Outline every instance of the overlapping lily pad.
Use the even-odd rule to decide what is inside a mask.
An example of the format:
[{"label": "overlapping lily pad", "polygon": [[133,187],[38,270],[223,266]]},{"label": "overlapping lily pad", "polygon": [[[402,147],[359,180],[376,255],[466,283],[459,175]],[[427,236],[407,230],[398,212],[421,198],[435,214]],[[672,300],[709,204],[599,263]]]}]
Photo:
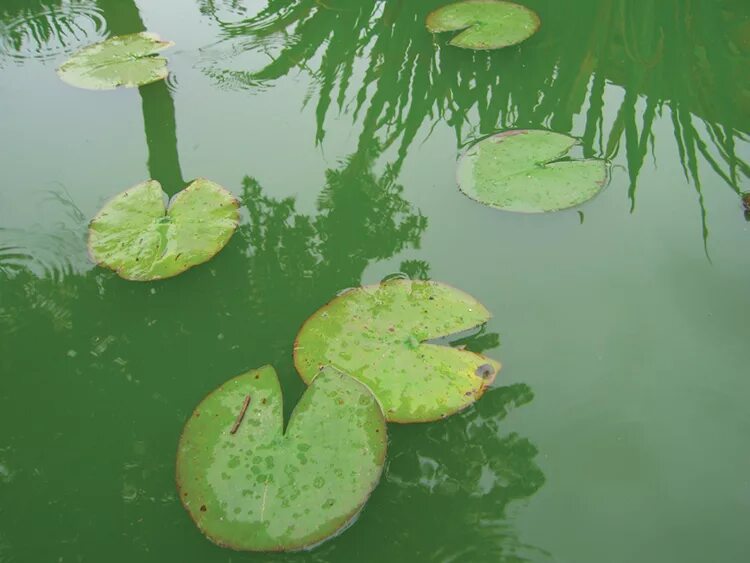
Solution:
[{"label": "overlapping lily pad", "polygon": [[57,70],[58,74],[62,80],[76,87],[97,90],[107,90],[119,87],[137,87],[164,79],[168,76],[167,60],[155,54],[173,45],[172,42],[161,40],[156,34],[144,32],[134,34],[117,36],[84,48],[76,53]]},{"label": "overlapping lily pad", "polygon": [[442,418],[463,409],[478,399],[493,380],[500,367],[499,362],[469,351],[428,342],[474,328],[486,322],[491,316],[484,306],[469,295],[449,286],[435,282],[395,279],[376,285],[353,289],[337,297],[311,316],[300,330],[295,345],[294,357],[297,370],[307,383],[314,382],[326,365],[330,365],[347,373],[364,383],[373,391],[383,407],[387,420],[397,422],[423,422]]},{"label": "overlapping lily pad", "polygon": [[556,211],[580,205],[597,195],[607,182],[608,166],[606,161],[594,159],[576,160],[562,160],[577,143],[575,138],[555,132],[538,130],[513,130],[489,137],[470,147],[460,159],[457,173],[459,188],[469,197],[489,206],[509,211],[532,213]]},{"label": "overlapping lily pad", "polygon": [[216,544],[240,550],[259,551],[282,551],[299,549],[316,544],[341,530],[360,510],[379,481],[386,453],[386,427],[382,412],[374,396],[365,386],[339,371],[329,368],[320,373],[298,403],[284,433],[281,389],[274,368],[267,366],[232,379],[210,394],[198,405],[186,425],[179,444],[177,460],[177,480],[180,498],[200,530]]},{"label": "overlapping lily pad", "polygon": [[426,25],[429,31],[435,33],[464,30],[450,40],[450,44],[457,47],[478,50],[498,49],[517,44],[529,38],[538,30],[540,23],[538,15],[530,9],[515,3],[499,0],[466,0],[441,7],[428,15]]},{"label": "overlapping lily pad", "polygon": [[158,181],[148,180],[120,194],[107,203],[92,221],[89,230],[89,248],[92,258],[98,263],[115,271],[122,277],[129,280],[144,281],[155,280],[175,276],[194,266],[208,261],[227,244],[239,222],[238,201],[224,188],[206,179],[197,179],[173,198],[168,208],[164,207],[166,198]]}]

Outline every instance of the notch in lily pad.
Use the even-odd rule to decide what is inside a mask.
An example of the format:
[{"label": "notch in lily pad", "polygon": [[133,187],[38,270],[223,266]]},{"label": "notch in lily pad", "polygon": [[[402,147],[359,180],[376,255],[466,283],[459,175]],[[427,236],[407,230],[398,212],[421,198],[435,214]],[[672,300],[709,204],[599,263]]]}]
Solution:
[{"label": "notch in lily pad", "polygon": [[459,290],[438,282],[395,279],[376,285],[352,289],[337,297],[313,314],[304,324],[297,336],[294,351],[295,366],[306,384],[314,383],[324,367],[330,365],[349,374],[369,387],[378,399],[389,421],[405,423],[424,422],[440,419],[466,408],[481,397],[500,369],[499,362],[479,354],[430,342],[478,327],[489,320],[490,314],[484,306],[471,296]]},{"label": "notch in lily pad", "polygon": [[138,281],[149,281],[172,277],[213,258],[229,241],[239,222],[239,202],[228,190],[213,182],[200,177],[173,197],[168,208],[164,205],[167,198],[158,181],[150,180],[137,185],[116,196],[105,205],[90,223],[88,242],[90,255],[99,265],[112,269],[123,279]]},{"label": "notch in lily pad", "polygon": [[606,184],[608,177],[608,162],[597,159],[574,160],[566,158],[572,148],[579,143],[577,139],[563,134],[541,130],[511,130],[484,139],[470,147],[462,156],[458,164],[457,180],[460,190],[469,197],[486,205],[502,210],[527,213],[539,213],[557,211],[581,205],[596,196]]},{"label": "notch in lily pad", "polygon": [[343,530],[361,510],[379,481],[386,455],[386,424],[381,408],[368,388],[347,375],[332,368],[325,369],[307,389],[292,413],[287,429],[283,430],[282,393],[275,370],[267,366],[231,379],[206,397],[198,406],[186,424],[179,445],[177,459],[177,483],[180,499],[199,529],[212,541],[221,546],[250,551],[294,551],[315,545]]},{"label": "notch in lily pad", "polygon": [[466,0],[444,6],[430,13],[426,20],[427,29],[433,33],[456,31],[462,31],[450,40],[450,44],[457,47],[476,50],[486,50],[499,49],[520,43],[532,36],[540,28],[540,19],[533,10],[515,3],[499,0]]},{"label": "notch in lily pad", "polygon": [[58,68],[57,73],[64,82],[76,87],[95,90],[108,90],[120,87],[138,87],[164,79],[168,76],[167,59],[156,55],[161,51],[175,44],[170,41],[164,41],[158,35],[146,32],[112,37],[106,40],[86,47],[73,54],[71,58]]}]

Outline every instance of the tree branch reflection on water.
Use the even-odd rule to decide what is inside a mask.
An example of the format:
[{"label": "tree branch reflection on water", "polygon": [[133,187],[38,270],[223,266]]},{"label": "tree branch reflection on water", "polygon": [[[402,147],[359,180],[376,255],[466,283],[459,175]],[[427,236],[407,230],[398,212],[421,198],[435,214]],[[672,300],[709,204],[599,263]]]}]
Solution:
[{"label": "tree branch reflection on water", "polygon": [[25,59],[48,60],[63,54],[72,52],[88,43],[103,38],[106,33],[106,21],[93,0],[4,0],[0,5],[0,68],[2,68],[4,59],[22,63]]},{"label": "tree branch reflection on water", "polygon": [[[216,0],[199,2],[203,13],[215,19],[227,45],[235,45],[234,53],[277,45],[271,63],[256,72],[225,70],[222,62],[208,62],[208,71],[218,82],[236,89],[270,83],[296,69],[310,72],[317,83],[317,141],[322,143],[331,105],[361,121],[360,144],[380,135],[384,148],[397,145],[396,173],[424,125],[433,128],[442,120],[454,129],[458,146],[476,137],[507,128],[548,127],[560,132],[571,133],[579,116],[583,116],[582,137],[584,155],[614,159],[624,147],[630,181],[628,196],[634,210],[639,174],[649,153],[656,149],[654,122],[660,115],[672,118],[675,143],[687,181],[692,182],[701,210],[704,240],[709,235],[699,167],[706,166],[737,194],[742,178],[750,176],[750,165],[737,155],[736,146],[747,141],[750,130],[750,79],[745,71],[750,61],[749,18],[741,0],[690,3],[674,0],[637,5],[627,0],[580,0],[573,6],[553,0],[530,0],[527,4],[539,12],[544,24],[539,34],[518,47],[490,53],[474,53],[446,46],[446,37],[434,38],[424,30],[425,15],[444,1],[400,2],[365,0],[320,3],[314,0],[270,0],[262,11],[249,17],[231,3]],[[570,26],[570,10],[575,10],[575,25]],[[361,78],[355,68],[368,64]]]},{"label": "tree branch reflection on water", "polygon": [[[389,531],[388,537],[393,539],[391,556],[396,559],[400,545],[408,545],[409,534],[420,533],[430,536],[430,530],[440,529],[440,539],[436,538],[432,550],[424,550],[424,561],[509,561],[542,560],[544,553],[519,541],[508,520],[508,510],[512,502],[528,499],[544,484],[546,478],[536,463],[537,450],[531,442],[515,433],[506,434],[503,427],[507,412],[532,402],[534,394],[526,384],[514,384],[491,390],[471,409],[437,424],[398,429],[392,433],[394,456],[390,459],[382,495],[394,515],[379,513],[372,518],[385,519],[389,516],[399,523],[410,522],[409,526]],[[456,520],[450,526],[439,526],[447,514]]]},{"label": "tree branch reflection on water", "polygon": [[[63,281],[35,275],[25,267],[0,274],[0,332],[12,336],[0,342],[0,364],[10,373],[31,369],[18,363],[18,351],[33,351],[40,341],[46,342],[44,356],[32,355],[35,375],[54,372],[62,358],[79,377],[44,381],[42,396],[97,396],[86,408],[90,417],[126,418],[128,425],[107,425],[107,440],[153,446],[159,435],[178,432],[186,414],[182,400],[174,401],[174,374],[182,374],[178,396],[199,396],[203,390],[250,366],[272,363],[283,373],[287,416],[304,388],[291,363],[291,344],[303,319],[345,285],[359,285],[363,270],[373,259],[385,259],[418,243],[427,223],[403,198],[389,171],[379,177],[371,172],[372,161],[359,154],[344,160],[340,169],[330,170],[314,216],[297,213],[293,199],[276,200],[265,195],[259,183],[248,176],[243,182],[242,201],[250,214],[227,247],[210,263],[168,282],[170,291],[163,291],[164,283],[132,285],[101,269],[69,273]],[[378,552],[376,560],[385,560],[417,548],[425,561],[507,561],[538,560],[539,552],[519,542],[508,520],[509,503],[532,496],[545,480],[535,461],[537,450],[527,439],[502,433],[502,422],[510,409],[529,403],[534,395],[526,385],[517,384],[488,391],[476,406],[438,423],[394,428],[391,433],[390,462],[382,483],[357,526],[315,552],[313,560],[330,560],[335,550],[367,545]],[[164,476],[171,466],[159,455],[136,457],[125,447],[121,467],[98,464],[96,471],[123,475],[123,508],[133,522],[147,512],[153,521],[169,521],[180,508],[177,499],[164,493]],[[97,427],[74,425],[75,431],[60,422],[52,435],[87,445],[100,439]],[[497,334],[482,331],[452,343],[479,352],[499,345]],[[159,531],[140,523],[127,540],[152,551],[159,545]],[[40,381],[37,375],[15,385],[19,396],[39,396]],[[37,483],[30,503],[40,502],[48,492],[45,483]],[[79,485],[74,477],[67,487],[84,486],[93,476],[82,468]],[[16,455],[21,468],[31,452],[21,447]],[[414,270],[426,278],[430,268],[422,261]],[[13,432],[16,443],[27,443],[21,427]],[[222,270],[222,287],[217,289],[214,271]],[[442,521],[447,513],[456,522],[447,527]],[[6,416],[14,416],[14,407],[7,404]],[[134,417],[127,405],[139,405]],[[354,229],[344,218],[357,222]],[[57,527],[63,537],[67,527]],[[287,555],[272,560],[291,560]]]},{"label": "tree branch reflection on water", "polygon": [[[269,362],[278,367],[284,381],[286,415],[305,387],[294,374],[290,348],[302,320],[342,289],[361,284],[364,269],[373,261],[387,259],[419,244],[428,221],[403,198],[403,187],[396,182],[398,166],[388,166],[380,175],[372,171],[384,145],[375,136],[361,139],[357,152],[327,172],[314,215],[299,214],[293,199],[273,199],[249,176],[243,180],[241,200],[250,217],[214,261],[166,283],[132,284],[77,260],[61,267],[45,256],[85,256],[86,218],[64,192],[54,192],[67,213],[67,226],[31,240],[7,231],[10,242],[0,248],[0,328],[0,367],[4,373],[25,373],[29,376],[14,380],[14,400],[0,399],[3,425],[19,418],[29,406],[24,397],[55,406],[55,416],[40,417],[33,428],[14,428],[16,486],[28,506],[45,506],[53,497],[61,514],[82,509],[80,499],[68,497],[70,491],[88,490],[104,475],[121,475],[121,528],[130,530],[125,539],[96,534],[105,547],[88,538],[86,546],[69,540],[78,537],[78,522],[37,511],[34,525],[48,531],[47,540],[60,546],[60,556],[77,557],[103,549],[134,549],[157,554],[164,530],[149,523],[176,522],[195,536],[188,523],[174,517],[181,509],[171,490],[172,462],[161,454],[165,436],[177,435],[187,413],[183,397],[198,397],[234,373]],[[392,432],[391,461],[381,486],[361,519],[368,520],[310,555],[313,560],[330,560],[336,550],[348,545],[354,554],[363,543],[381,552],[383,558],[398,558],[406,550],[417,550],[428,560],[521,561],[538,553],[520,543],[508,522],[508,503],[532,496],[544,482],[532,443],[514,434],[502,435],[500,426],[509,408],[531,402],[532,392],[523,384],[488,391],[478,405],[441,423],[400,428]],[[166,83],[141,88],[149,172],[168,188],[182,187],[173,100]],[[134,445],[73,473],[64,471],[77,450],[39,462],[37,452],[49,445],[45,439],[95,449],[102,441]],[[112,33],[135,32],[144,26],[133,2],[97,1]],[[478,352],[499,345],[498,335],[482,330],[453,343]],[[401,267],[410,277],[429,279],[429,263],[408,259]],[[29,474],[24,468],[41,465],[45,475],[66,474],[65,488],[58,492],[54,479]],[[84,508],[94,514],[112,510],[105,496],[88,499]],[[21,537],[31,524],[22,518],[7,530],[8,542]],[[81,424],[81,409],[89,420],[128,422],[113,424]],[[25,546],[30,560],[39,558],[41,544]],[[447,513],[458,523],[447,527],[436,519]],[[56,237],[63,231],[71,233],[63,247]],[[213,273],[222,270],[220,286]],[[47,377],[62,372],[73,377]],[[163,557],[174,557],[173,547]],[[60,396],[77,401],[59,402]],[[180,374],[178,391],[174,374]]]}]

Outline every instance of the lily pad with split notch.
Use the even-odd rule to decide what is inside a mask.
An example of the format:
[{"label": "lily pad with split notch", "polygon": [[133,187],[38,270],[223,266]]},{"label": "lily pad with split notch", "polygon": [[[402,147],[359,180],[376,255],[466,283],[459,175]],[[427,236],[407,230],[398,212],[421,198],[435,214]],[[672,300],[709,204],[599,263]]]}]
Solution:
[{"label": "lily pad with split notch", "polygon": [[430,13],[426,20],[427,29],[433,33],[456,31],[462,31],[450,40],[450,45],[475,50],[499,49],[520,43],[533,35],[539,29],[540,19],[533,10],[515,3],[499,0],[465,0],[460,2],[446,5]]},{"label": "lily pad with split notch", "polygon": [[439,282],[393,279],[377,285],[352,289],[340,295],[312,315],[299,331],[295,344],[294,357],[296,368],[305,382],[313,383],[323,367],[330,365],[349,374],[367,385],[377,397],[389,421],[406,423],[436,420],[461,410],[479,399],[500,369],[499,363],[480,354],[430,342],[479,326],[489,320],[490,314],[484,306],[468,294]]},{"label": "lily pad with split notch", "polygon": [[284,432],[282,396],[277,375],[272,367],[266,366],[230,380],[203,399],[186,424],[179,444],[177,458],[177,485],[182,503],[200,530],[215,544],[239,550],[258,551],[290,551],[312,546],[343,530],[360,511],[379,481],[386,454],[386,428],[384,416],[375,398],[367,387],[342,372],[329,368],[321,372],[299,401]]},{"label": "lily pad with split notch", "polygon": [[62,80],[75,87],[97,90],[107,90],[119,87],[136,87],[152,83],[166,78],[168,74],[167,62],[165,58],[155,55],[175,43],[161,40],[158,35],[146,32],[112,37],[106,40],[86,47],[72,55],[57,71]]},{"label": "lily pad with split notch", "polygon": [[90,254],[93,260],[128,280],[145,281],[167,278],[177,275],[192,267],[210,260],[227,244],[239,222],[238,201],[228,190],[206,179],[197,179],[171,199],[168,209],[165,205],[165,196],[158,181],[148,180],[116,196],[106,204],[91,222],[88,241]]},{"label": "lily pad with split notch", "polygon": [[457,180],[460,190],[471,198],[486,205],[508,211],[535,213],[556,211],[581,205],[596,196],[605,186],[608,176],[607,161],[595,159],[574,160],[568,159],[563,160],[578,142],[575,138],[563,134],[541,130],[511,130],[483,139],[469,148],[461,157],[458,164]]}]

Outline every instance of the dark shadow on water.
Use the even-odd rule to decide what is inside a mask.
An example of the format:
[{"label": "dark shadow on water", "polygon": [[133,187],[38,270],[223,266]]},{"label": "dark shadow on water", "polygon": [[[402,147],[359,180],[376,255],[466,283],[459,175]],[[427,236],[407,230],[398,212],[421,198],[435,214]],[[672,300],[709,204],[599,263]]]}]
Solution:
[{"label": "dark shadow on water", "polygon": [[[418,246],[427,221],[405,199],[389,168],[379,175],[373,172],[378,146],[367,153],[359,152],[328,171],[315,214],[298,213],[294,200],[270,198],[254,178],[244,178],[240,197],[248,215],[227,247],[211,262],[171,280],[155,283],[129,283],[100,268],[69,272],[62,282],[22,266],[0,274],[0,333],[10,337],[0,340],[0,370],[27,375],[14,379],[14,397],[0,397],[0,425],[7,428],[33,405],[42,413],[33,425],[14,426],[9,446],[13,451],[14,491],[23,492],[25,505],[38,507],[54,501],[57,511],[32,510],[5,526],[5,533],[19,555],[37,561],[52,542],[62,556],[94,557],[102,552],[147,553],[164,561],[176,554],[204,561],[223,558],[224,553],[201,537],[184,513],[173,491],[174,445],[187,415],[202,396],[235,374],[270,362],[282,377],[287,417],[304,389],[291,361],[294,336],[306,317],[345,287],[360,285],[366,265]],[[476,407],[440,423],[395,429],[391,435],[391,460],[383,482],[357,524],[336,540],[321,546],[306,558],[302,555],[243,557],[247,561],[297,560],[348,561],[363,543],[379,550],[374,560],[397,557],[401,550],[429,549],[424,560],[444,561],[446,555],[492,554],[488,561],[518,561],[507,554],[522,550],[505,512],[509,502],[531,496],[544,480],[534,461],[536,450],[527,440],[499,432],[508,408],[531,401],[531,390],[520,385],[492,390]],[[109,521],[128,533],[115,537],[90,523],[91,536],[79,537],[80,517],[57,518],[81,509],[110,512]],[[47,530],[46,542],[17,545],[31,525]],[[476,350],[497,345],[497,335],[481,334],[463,343]],[[104,444],[122,444],[94,463],[90,455]],[[445,510],[457,524],[446,534],[437,513]],[[168,547],[162,540],[164,535],[181,537],[180,547]],[[437,532],[446,536],[438,545],[425,541]],[[416,273],[428,274],[430,265],[421,262]],[[81,244],[86,226],[83,219],[77,227]],[[97,492],[82,500],[81,491]],[[14,505],[21,501],[15,494],[8,501]],[[44,354],[35,352],[42,342]],[[392,540],[380,541],[385,532]]]},{"label": "dark shadow on water", "polygon": [[[241,199],[248,215],[227,247],[212,262],[171,280],[149,284],[126,282],[99,268],[68,271],[63,281],[21,265],[0,273],[0,332],[8,337],[0,341],[0,368],[5,373],[22,371],[27,375],[15,383],[14,398],[0,397],[0,425],[19,419],[29,407],[28,396],[43,414],[34,425],[15,427],[8,447],[12,449],[14,491],[24,491],[24,503],[37,507],[53,501],[62,515],[81,508],[109,512],[116,529],[127,529],[126,544],[91,524],[92,537],[79,538],[80,517],[58,520],[55,512],[33,511],[5,527],[9,543],[32,525],[50,530],[45,542],[16,547],[13,552],[37,560],[50,542],[60,546],[58,553],[83,556],[123,549],[122,554],[148,553],[157,558],[189,555],[205,561],[224,556],[192,527],[174,493],[172,451],[186,416],[200,397],[233,375],[270,362],[281,374],[287,417],[304,388],[291,363],[293,336],[307,316],[345,287],[360,285],[366,265],[418,246],[427,222],[404,198],[390,168],[377,175],[371,170],[380,148],[374,145],[368,153],[359,152],[327,172],[314,216],[297,212],[294,199],[271,199],[254,178],[244,178]],[[354,527],[309,554],[243,556],[246,561],[347,561],[366,544],[369,560],[397,560],[405,553],[417,553],[422,561],[538,561],[545,554],[520,542],[509,519],[508,506],[533,495],[545,481],[535,461],[537,450],[528,440],[501,428],[508,411],[530,402],[534,395],[526,385],[494,388],[473,408],[435,424],[392,427],[390,435],[390,459],[381,484]],[[498,347],[498,335],[482,330],[454,343],[479,352]],[[81,253],[87,219],[68,201],[70,224]],[[80,463],[81,451],[94,451],[103,443],[123,445],[95,463]],[[429,278],[429,263],[411,260],[401,267],[409,277]],[[182,537],[180,548],[163,547],[164,534]],[[80,491],[96,491],[96,497],[82,502]],[[80,468],[72,475],[64,470],[75,463]],[[44,354],[34,353],[43,341]],[[65,473],[64,485],[55,477]]]},{"label": "dark shadow on water", "polygon": [[[46,561],[53,545],[56,559],[124,561],[143,560],[226,560],[227,552],[213,546],[198,533],[181,508],[174,489],[174,450],[183,422],[200,398],[232,376],[265,364],[273,364],[281,375],[287,417],[305,388],[292,366],[292,346],[298,328],[311,313],[344,288],[360,285],[366,266],[418,247],[428,221],[405,198],[397,179],[400,161],[379,171],[374,163],[396,136],[414,136],[422,123],[424,106],[403,120],[404,126],[383,125],[383,111],[397,122],[404,111],[385,99],[366,103],[358,103],[367,125],[353,154],[328,171],[313,214],[299,213],[294,199],[272,199],[251,176],[242,181],[241,200],[247,216],[226,248],[212,261],[174,279],[156,283],[130,283],[85,262],[86,217],[63,191],[53,191],[53,199],[66,210],[67,223],[52,234],[1,232],[0,247],[0,372],[13,375],[13,394],[0,394],[0,428],[13,428],[0,450],[0,477],[12,475],[13,487],[3,491],[3,506],[25,507],[9,518],[0,506],[3,527],[0,549],[21,560]],[[531,497],[545,481],[535,461],[537,450],[529,441],[500,428],[509,410],[532,401],[532,391],[524,384],[490,390],[477,405],[440,423],[395,428],[391,434],[390,461],[380,486],[355,527],[310,554],[239,556],[241,561],[349,561],[367,545],[369,560],[400,560],[408,552],[425,561],[538,561],[540,553],[518,541],[507,510],[511,503]],[[171,194],[182,188],[174,102],[167,83],[140,88],[150,173]],[[96,0],[111,34],[133,33],[145,28],[134,2],[118,0]],[[498,335],[481,331],[452,344],[478,351],[497,347]],[[400,265],[404,276],[429,279],[430,264],[414,258]],[[43,529],[43,542],[28,538]],[[321,105],[321,138],[325,114]]]},{"label": "dark shadow on water", "polygon": [[[177,142],[177,128],[174,101],[166,81],[160,81],[138,88],[141,98],[145,135],[148,151],[147,166],[150,178],[159,181],[164,191],[171,196],[183,189],[185,185],[180,166]],[[133,0],[96,0],[98,7],[106,19],[112,36],[148,31]]]}]

